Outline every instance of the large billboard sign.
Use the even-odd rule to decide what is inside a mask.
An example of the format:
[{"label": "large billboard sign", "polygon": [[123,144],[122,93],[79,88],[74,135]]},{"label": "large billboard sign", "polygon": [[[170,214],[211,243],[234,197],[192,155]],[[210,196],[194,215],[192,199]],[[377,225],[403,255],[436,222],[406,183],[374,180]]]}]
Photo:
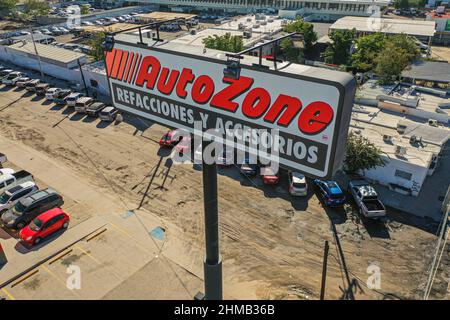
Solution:
[{"label": "large billboard sign", "polygon": [[[224,76],[225,60],[218,59],[155,48],[150,48],[116,40],[113,51],[106,53],[105,59],[113,103],[117,108],[173,128],[181,128],[193,132],[195,122],[202,124],[202,130],[213,128],[226,133],[239,132],[243,141],[254,143],[266,139],[268,144],[278,152],[280,166],[293,170],[300,171],[312,177],[328,178],[340,167],[345,151],[346,140],[355,90],[354,78],[345,73],[311,67],[301,66],[301,73],[293,66],[276,71],[241,64],[240,77],[232,78]],[[263,133],[274,129],[278,132],[276,142],[267,140]],[[248,144],[238,143],[237,148],[248,148]]]}]

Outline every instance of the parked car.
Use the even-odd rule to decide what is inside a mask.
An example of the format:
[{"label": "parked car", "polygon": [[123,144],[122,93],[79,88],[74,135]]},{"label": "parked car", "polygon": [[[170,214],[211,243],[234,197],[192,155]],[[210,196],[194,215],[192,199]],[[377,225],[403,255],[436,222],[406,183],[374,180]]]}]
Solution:
[{"label": "parked car", "polygon": [[33,79],[31,80],[27,83],[25,87],[27,91],[31,92],[35,92],[36,88],[40,83],[40,79]]},{"label": "parked car", "polygon": [[86,108],[95,102],[95,101],[93,98],[89,97],[82,97],[78,99],[75,104],[75,111],[78,113],[86,113]]},{"label": "parked car", "polygon": [[227,148],[225,147],[222,151],[217,158],[217,165],[222,166],[229,166],[233,164],[234,162],[234,153],[232,149],[231,148]]},{"label": "parked car", "polygon": [[94,117],[98,117],[99,113],[107,106],[103,103],[101,102],[94,102],[86,107],[85,111],[88,116]]},{"label": "parked car", "polygon": [[260,168],[260,174],[262,177],[263,183],[267,185],[274,185],[279,183],[279,174],[278,170],[276,173],[275,170],[270,166],[265,166]]},{"label": "parked car", "polygon": [[255,176],[257,173],[258,166],[257,166],[256,162],[248,157],[246,157],[241,165],[240,169],[240,173],[249,176]]},{"label": "parked car", "polygon": [[35,92],[37,96],[44,96],[46,95],[46,91],[50,88],[50,85],[47,83],[39,83],[35,88]]},{"label": "parked car", "polygon": [[1,168],[0,171],[0,175],[11,174],[15,173],[15,170],[10,168]]},{"label": "parked car", "polygon": [[192,140],[190,135],[188,135],[181,137],[181,140],[175,145],[175,149],[177,153],[181,155],[186,153],[190,153],[191,148]]},{"label": "parked car", "polygon": [[2,223],[7,227],[13,229],[20,230],[42,213],[57,207],[61,207],[64,203],[63,197],[54,190],[50,188],[37,191],[21,199],[10,209],[1,216]]},{"label": "parked car", "polygon": [[1,194],[7,189],[28,181],[33,181],[33,175],[28,172],[24,170],[23,170],[16,172],[12,173],[8,173],[0,175],[0,194]]},{"label": "parked car", "polygon": [[66,105],[66,98],[73,92],[69,89],[62,89],[54,94],[53,98],[53,102],[58,105]]},{"label": "parked car", "polygon": [[115,120],[118,114],[118,109],[115,108],[111,106],[108,106],[106,107],[100,111],[99,116],[99,117],[102,121],[106,121],[111,122]]},{"label": "parked car", "polygon": [[32,80],[31,78],[27,77],[19,77],[21,78],[17,79],[16,83],[16,87],[21,88],[25,88],[28,82]]},{"label": "parked car", "polygon": [[378,195],[375,189],[366,180],[362,179],[357,179],[353,180],[350,180],[348,186],[348,190],[352,195],[359,209],[359,213],[364,216],[368,218],[379,218],[385,216],[386,212],[384,204],[378,199]]},{"label": "parked car", "polygon": [[298,172],[289,171],[288,173],[289,185],[289,191],[291,195],[296,196],[306,196],[307,194],[307,184],[306,179],[304,175]]},{"label": "parked car", "polygon": [[3,78],[7,76],[11,73],[15,71],[11,69],[4,69],[0,71],[0,78]]},{"label": "parked car", "polygon": [[45,35],[52,35],[52,32],[48,29],[41,29],[41,32]]},{"label": "parked car", "polygon": [[323,181],[319,179],[316,179],[312,181],[318,191],[318,195],[325,205],[330,207],[337,206],[342,206],[345,202],[346,198],[342,190],[336,181]]},{"label": "parked car", "polygon": [[79,99],[84,96],[82,93],[77,92],[73,92],[66,97],[66,102],[68,106],[70,106],[74,107],[78,99]]},{"label": "parked car", "polygon": [[0,214],[2,214],[5,210],[9,209],[13,206],[22,198],[38,190],[38,188],[34,181],[27,181],[16,186],[9,188],[3,192],[0,196]]},{"label": "parked car", "polygon": [[55,95],[61,91],[63,90],[60,88],[55,87],[51,87],[46,91],[45,96],[46,100],[51,100],[53,101]]},{"label": "parked car", "polygon": [[20,231],[19,235],[22,240],[29,245],[36,245],[40,243],[42,239],[53,234],[57,231],[67,229],[69,225],[70,219],[69,215],[59,208],[55,208],[45,212],[41,214],[31,221],[31,223]]},{"label": "parked car", "polygon": [[7,76],[2,79],[2,84],[11,86],[15,85],[15,84],[18,80],[18,79],[22,77],[23,75],[21,72],[16,71],[9,73]]},{"label": "parked car", "polygon": [[159,142],[159,145],[162,147],[172,147],[176,145],[182,138],[182,137],[183,136],[179,135],[178,130],[170,130],[163,135]]}]

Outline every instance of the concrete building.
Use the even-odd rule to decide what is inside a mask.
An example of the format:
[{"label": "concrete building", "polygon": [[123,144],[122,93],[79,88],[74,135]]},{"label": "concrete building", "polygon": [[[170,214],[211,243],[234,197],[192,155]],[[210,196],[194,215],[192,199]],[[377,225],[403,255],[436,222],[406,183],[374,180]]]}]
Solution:
[{"label": "concrete building", "polygon": [[435,43],[439,44],[450,45],[450,12],[438,13],[435,11],[426,14],[426,21],[432,21],[436,23],[436,32],[434,40]]},{"label": "concrete building", "polygon": [[405,19],[374,18],[371,18],[346,16],[337,20],[337,21],[330,26],[330,32],[334,30],[350,30],[355,29],[357,33],[363,35],[378,32],[391,35],[404,34],[415,37],[425,43],[430,44],[435,34],[435,23],[432,21],[424,21]]},{"label": "concrete building", "polygon": [[389,0],[364,0],[360,1],[348,0],[203,0],[205,1],[195,0],[137,0],[141,3],[148,3],[157,4],[161,7],[173,9],[177,11],[181,8],[201,10],[218,10],[232,12],[246,13],[253,12],[264,9],[271,10],[279,10],[280,17],[293,18],[297,16],[307,17],[311,20],[335,20],[340,17],[349,15],[362,16],[368,16],[372,15],[374,11],[381,11],[389,4]]}]

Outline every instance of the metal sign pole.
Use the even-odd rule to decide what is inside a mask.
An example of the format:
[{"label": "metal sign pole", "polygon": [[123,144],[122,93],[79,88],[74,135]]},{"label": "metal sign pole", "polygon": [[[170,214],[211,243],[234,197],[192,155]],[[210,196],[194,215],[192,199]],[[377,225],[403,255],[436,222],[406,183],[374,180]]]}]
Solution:
[{"label": "metal sign pole", "polygon": [[[219,248],[218,208],[217,193],[217,173],[216,164],[206,164],[203,158],[202,163],[203,185],[204,202],[205,222],[205,240],[206,254],[204,264],[204,274],[205,296],[205,300],[222,300],[222,263],[220,259]],[[203,155],[206,147],[213,142],[203,139],[202,143]]]}]

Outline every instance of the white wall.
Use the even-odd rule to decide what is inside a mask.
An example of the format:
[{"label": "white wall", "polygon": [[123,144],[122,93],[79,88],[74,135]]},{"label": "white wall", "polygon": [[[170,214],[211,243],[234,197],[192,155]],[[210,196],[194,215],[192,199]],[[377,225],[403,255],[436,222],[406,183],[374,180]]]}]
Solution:
[{"label": "white wall", "polygon": [[[390,159],[383,155],[383,159],[387,162],[385,166],[365,171],[364,176],[369,179],[382,185],[389,186],[390,183],[398,185],[410,189],[413,196],[417,196],[427,175],[428,169],[424,167],[418,166],[398,159],[392,158]],[[407,180],[400,177],[395,176],[395,172],[397,169],[408,172],[412,174],[411,180]]]}]

